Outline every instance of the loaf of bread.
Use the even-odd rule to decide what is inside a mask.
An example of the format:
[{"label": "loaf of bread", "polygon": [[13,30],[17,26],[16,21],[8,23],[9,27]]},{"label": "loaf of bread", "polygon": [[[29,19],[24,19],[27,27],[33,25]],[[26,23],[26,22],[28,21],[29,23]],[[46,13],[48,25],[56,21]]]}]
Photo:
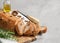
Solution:
[{"label": "loaf of bread", "polygon": [[[16,12],[11,14],[10,13],[6,13],[2,11],[1,13],[0,11],[0,28],[2,28],[6,30],[9,30],[18,34],[19,35],[25,35],[30,36],[31,35],[35,36],[35,35],[39,34],[39,33],[41,30],[41,26],[39,26],[39,25],[34,23],[27,18],[23,17],[25,16],[20,15]],[[15,15],[15,13],[16,13],[16,14]],[[16,15],[17,14],[19,15]]]}]

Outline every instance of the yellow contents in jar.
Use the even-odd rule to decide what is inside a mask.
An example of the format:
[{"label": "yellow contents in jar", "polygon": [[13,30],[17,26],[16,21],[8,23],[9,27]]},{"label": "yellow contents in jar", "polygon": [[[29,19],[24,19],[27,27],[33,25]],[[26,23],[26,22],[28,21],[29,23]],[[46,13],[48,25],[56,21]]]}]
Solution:
[{"label": "yellow contents in jar", "polygon": [[4,12],[10,12],[11,10],[11,5],[9,4],[4,4],[3,9]]}]

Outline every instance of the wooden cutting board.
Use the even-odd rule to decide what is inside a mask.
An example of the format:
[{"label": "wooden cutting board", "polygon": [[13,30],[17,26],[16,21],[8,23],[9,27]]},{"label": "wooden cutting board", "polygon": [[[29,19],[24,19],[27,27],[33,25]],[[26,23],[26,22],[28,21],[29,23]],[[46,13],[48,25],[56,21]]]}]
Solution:
[{"label": "wooden cutting board", "polygon": [[29,43],[36,40],[36,37],[32,36],[20,36],[22,37],[17,37],[18,39],[18,41],[16,42],[21,43]]}]

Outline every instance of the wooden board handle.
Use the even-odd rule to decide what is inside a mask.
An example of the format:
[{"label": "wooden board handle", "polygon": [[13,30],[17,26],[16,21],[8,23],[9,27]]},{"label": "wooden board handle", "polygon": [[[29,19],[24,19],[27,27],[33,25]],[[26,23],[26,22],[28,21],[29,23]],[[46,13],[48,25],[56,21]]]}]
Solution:
[{"label": "wooden board handle", "polygon": [[41,26],[41,31],[42,33],[46,33],[47,31],[47,27],[45,26]]}]

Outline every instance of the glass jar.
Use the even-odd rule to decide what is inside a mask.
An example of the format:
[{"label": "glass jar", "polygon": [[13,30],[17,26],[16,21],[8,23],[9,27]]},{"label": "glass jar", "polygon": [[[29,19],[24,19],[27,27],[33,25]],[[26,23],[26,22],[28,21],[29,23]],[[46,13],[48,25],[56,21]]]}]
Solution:
[{"label": "glass jar", "polygon": [[11,10],[11,5],[10,0],[4,0],[3,7],[3,11],[6,12],[10,12]]}]

